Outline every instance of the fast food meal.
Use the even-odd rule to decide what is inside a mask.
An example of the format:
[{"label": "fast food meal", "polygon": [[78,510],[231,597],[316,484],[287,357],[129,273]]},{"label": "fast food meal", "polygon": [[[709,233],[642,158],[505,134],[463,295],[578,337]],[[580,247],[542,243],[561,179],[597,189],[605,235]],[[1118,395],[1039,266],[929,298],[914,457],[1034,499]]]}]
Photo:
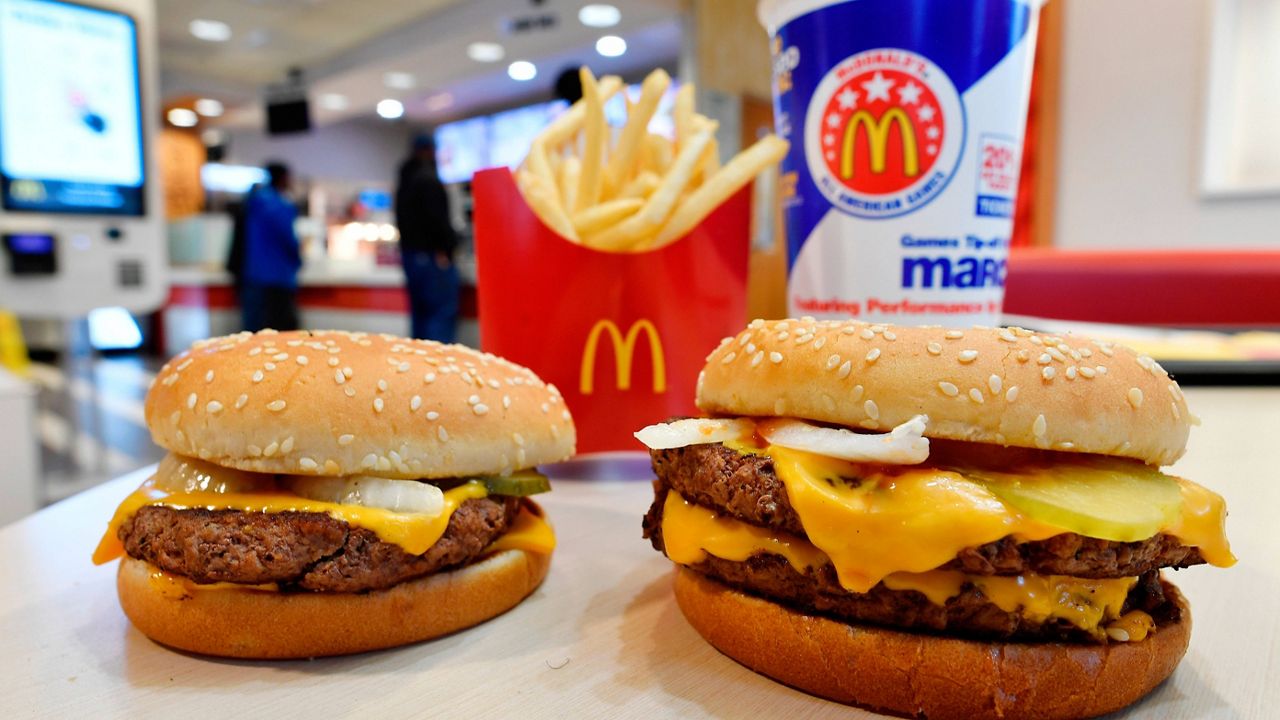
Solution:
[{"label": "fast food meal", "polygon": [[1114,343],[1008,328],[945,329],[802,319],[753,323],[710,353],[698,384],[697,404],[710,418],[674,420],[642,429],[636,436],[650,448],[656,477],[654,502],[644,521],[644,535],[678,565],[674,592],[685,617],[712,646],[753,670],[822,697],[915,718],[1075,718],[1105,714],[1136,702],[1172,673],[1188,646],[1192,621],[1186,600],[1159,572],[1206,563],[1225,568],[1235,563],[1224,532],[1225,504],[1220,495],[1158,469],[1182,456],[1191,425],[1198,424],[1176,382],[1153,360]]},{"label": "fast food meal", "polygon": [[155,442],[170,451],[151,478],[119,506],[93,558],[99,564],[121,557],[117,584],[122,609],[138,629],[161,644],[198,653],[243,658],[290,658],[355,653],[428,639],[480,623],[515,606],[542,583],[556,539],[531,496],[551,489],[535,465],[564,459],[574,453],[575,427],[558,391],[521,366],[462,346],[363,333],[263,331],[204,340],[164,365],[146,399],[146,420]]},{"label": "fast food meal", "polygon": [[603,104],[624,87],[620,79],[612,75],[598,79],[584,66],[580,71],[584,97],[554,121],[535,139],[523,165],[516,173],[517,184],[530,207],[546,225],[565,238],[599,250],[622,252],[639,252],[667,245],[692,230],[701,220],[760,173],[778,163],[786,153],[789,143],[770,133],[720,167],[718,145],[714,135],[718,123],[694,111],[695,85],[686,83],[678,90],[673,111],[674,139],[649,132],[648,126],[672,80],[663,70],[654,70],[643,82],[638,100],[628,103],[627,120],[611,147]]}]

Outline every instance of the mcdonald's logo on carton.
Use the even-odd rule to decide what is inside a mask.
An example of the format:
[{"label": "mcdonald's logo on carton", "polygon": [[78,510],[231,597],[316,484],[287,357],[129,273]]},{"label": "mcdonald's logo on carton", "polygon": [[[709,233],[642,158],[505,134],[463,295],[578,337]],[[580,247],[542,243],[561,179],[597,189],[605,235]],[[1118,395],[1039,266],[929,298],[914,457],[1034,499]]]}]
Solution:
[{"label": "mcdonald's logo on carton", "polygon": [[817,187],[841,210],[860,217],[891,217],[909,212],[933,199],[956,171],[963,144],[965,118],[957,92],[944,72],[921,55],[900,49],[878,49],[855,54],[832,69],[819,84],[810,103],[806,119],[806,158]]},{"label": "mcdonald's logo on carton", "polygon": [[652,394],[664,394],[667,388],[665,355],[660,335],[652,322],[646,319],[639,319],[633,322],[624,336],[614,321],[602,318],[592,326],[583,345],[579,379],[579,390],[582,395],[592,395],[595,391],[595,366],[599,348],[599,341],[602,335],[608,337],[612,346],[615,369],[615,387],[619,390],[630,390],[632,383],[633,362],[637,341],[643,331],[648,343],[652,369]]}]

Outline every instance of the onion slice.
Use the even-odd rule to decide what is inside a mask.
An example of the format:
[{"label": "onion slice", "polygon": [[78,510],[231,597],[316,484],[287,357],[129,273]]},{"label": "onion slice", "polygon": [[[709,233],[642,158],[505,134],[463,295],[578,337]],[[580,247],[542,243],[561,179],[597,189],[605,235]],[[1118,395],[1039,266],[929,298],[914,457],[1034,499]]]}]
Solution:
[{"label": "onion slice", "polygon": [[888,433],[878,434],[855,433],[849,430],[817,426],[801,420],[785,418],[768,419],[758,423],[758,432],[769,444],[849,461],[894,464],[919,464],[929,456],[929,440],[922,436],[928,421],[927,415],[917,415]]},{"label": "onion slice", "polygon": [[282,483],[295,494],[308,499],[340,504],[379,508],[399,513],[426,514],[436,516],[442,513],[444,508],[443,492],[435,485],[414,480],[400,480],[369,476],[329,477],[303,476],[289,476],[282,478]]},{"label": "onion slice", "polygon": [[222,494],[252,492],[270,488],[274,482],[271,475],[249,472],[221,466],[194,458],[170,453],[161,460],[155,474],[154,485],[158,489],[177,494],[187,494],[199,492]]},{"label": "onion slice", "polygon": [[651,449],[658,450],[679,448],[694,445],[720,443],[727,441],[749,438],[754,434],[756,426],[754,421],[745,418],[725,419],[693,418],[647,426],[634,434],[639,441]]}]

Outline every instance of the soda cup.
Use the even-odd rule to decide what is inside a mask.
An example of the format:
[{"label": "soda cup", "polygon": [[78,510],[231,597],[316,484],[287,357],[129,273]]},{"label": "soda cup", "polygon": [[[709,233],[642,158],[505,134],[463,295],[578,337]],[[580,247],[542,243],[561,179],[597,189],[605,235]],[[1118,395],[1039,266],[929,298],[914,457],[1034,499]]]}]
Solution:
[{"label": "soda cup", "polygon": [[774,102],[777,132],[792,143],[782,168],[789,257],[788,307],[791,314],[916,324],[997,325],[1002,302],[1038,18],[1039,0],[762,0],[758,11],[772,41]]}]

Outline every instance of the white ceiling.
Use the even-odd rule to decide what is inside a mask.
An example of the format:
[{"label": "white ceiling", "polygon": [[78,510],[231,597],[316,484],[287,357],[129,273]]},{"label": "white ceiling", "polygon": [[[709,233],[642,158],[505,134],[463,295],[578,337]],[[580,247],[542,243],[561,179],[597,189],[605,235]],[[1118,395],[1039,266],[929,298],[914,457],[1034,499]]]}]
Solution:
[{"label": "white ceiling", "polygon": [[[313,122],[324,124],[350,117],[371,115],[378,100],[391,97],[404,101],[408,120],[436,122],[550,96],[555,78],[565,68],[587,63],[595,72],[636,75],[659,65],[672,66],[680,50],[681,0],[611,0],[622,11],[622,23],[610,29],[587,28],[578,21],[576,12],[587,2],[571,0],[289,0],[162,0],[158,2],[162,91],[166,99],[202,94],[223,100],[229,111],[218,123],[229,125],[260,125],[262,116],[261,99],[267,85],[282,80],[290,67],[302,67],[310,89]],[[187,25],[195,18],[215,19],[231,25],[232,40],[213,44],[190,36]],[[468,59],[465,46],[474,41],[500,42],[506,50],[506,57],[498,63],[479,63]],[[628,40],[628,52],[620,58],[604,58],[593,51],[596,38],[614,33]],[[540,73],[534,81],[519,83],[506,76],[506,64],[518,59],[534,61]],[[385,87],[382,75],[391,71],[411,73],[416,79],[413,88],[398,90]],[[521,17],[554,17],[555,26],[513,33],[511,26]],[[344,111],[323,110],[314,100],[325,92],[347,96],[350,106]],[[428,109],[427,99],[446,93],[452,98],[449,104]]]}]

